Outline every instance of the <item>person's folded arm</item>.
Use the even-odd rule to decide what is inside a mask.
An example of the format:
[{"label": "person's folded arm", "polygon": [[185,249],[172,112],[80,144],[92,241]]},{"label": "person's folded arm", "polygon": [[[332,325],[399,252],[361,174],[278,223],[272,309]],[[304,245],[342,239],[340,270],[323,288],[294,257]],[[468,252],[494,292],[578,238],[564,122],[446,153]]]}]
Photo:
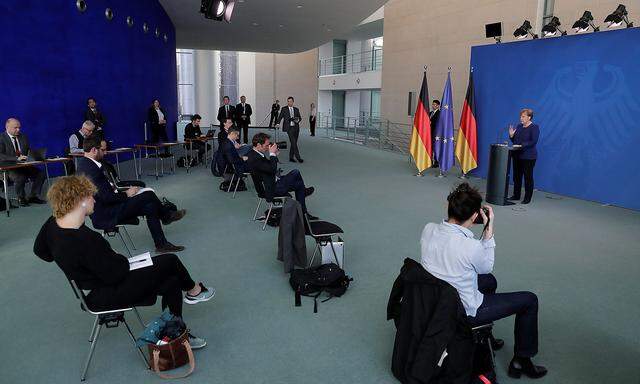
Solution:
[{"label": "person's folded arm", "polygon": [[[83,266],[89,270],[107,285],[113,285],[121,281],[126,276],[129,271],[129,263],[126,257],[113,251],[105,240],[96,233],[96,239],[91,242],[92,251],[87,251],[85,255]],[[86,248],[89,249],[88,243]]]}]

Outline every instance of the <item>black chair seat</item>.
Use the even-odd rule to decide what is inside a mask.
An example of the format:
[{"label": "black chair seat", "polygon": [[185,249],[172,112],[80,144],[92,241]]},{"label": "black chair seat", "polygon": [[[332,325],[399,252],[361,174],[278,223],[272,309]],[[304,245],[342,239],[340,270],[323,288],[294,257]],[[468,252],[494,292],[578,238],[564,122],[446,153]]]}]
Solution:
[{"label": "black chair seat", "polygon": [[[157,300],[157,296],[151,296],[141,302],[137,303],[133,305],[129,305],[129,307],[139,307],[152,306],[156,304]],[[126,306],[124,305],[120,305],[113,308],[108,307],[104,307],[94,308],[92,304],[89,309],[95,312],[104,311],[108,311],[118,309],[124,307]],[[86,311],[83,304],[79,305],[83,311]]]},{"label": "black chair seat", "polygon": [[344,233],[342,229],[337,225],[330,222],[324,221],[314,221],[306,222],[305,229],[306,234],[312,236],[317,237],[321,237],[326,236],[331,234]]},{"label": "black chair seat", "polygon": [[118,225],[139,225],[140,223],[140,221],[138,217],[132,217],[134,218],[126,219],[118,223]]}]

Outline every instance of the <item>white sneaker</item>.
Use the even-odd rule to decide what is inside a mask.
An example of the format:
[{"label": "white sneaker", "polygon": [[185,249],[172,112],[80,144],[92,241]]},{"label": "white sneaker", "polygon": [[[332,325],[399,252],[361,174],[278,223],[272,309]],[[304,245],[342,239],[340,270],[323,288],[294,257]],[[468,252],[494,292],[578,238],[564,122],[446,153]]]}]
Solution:
[{"label": "white sneaker", "polygon": [[189,333],[188,336],[189,343],[191,347],[192,350],[195,350],[203,348],[207,345],[207,343],[205,339],[197,337]]}]

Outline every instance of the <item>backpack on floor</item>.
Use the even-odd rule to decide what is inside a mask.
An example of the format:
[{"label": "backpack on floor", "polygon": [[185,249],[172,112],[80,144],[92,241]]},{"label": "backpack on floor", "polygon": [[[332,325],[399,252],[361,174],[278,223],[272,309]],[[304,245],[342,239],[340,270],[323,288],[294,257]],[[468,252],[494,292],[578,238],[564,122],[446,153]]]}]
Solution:
[{"label": "backpack on floor", "polygon": [[[219,187],[221,191],[228,191],[232,193],[234,192],[236,182],[234,178],[233,186],[232,184],[231,189],[229,189],[230,180],[226,180],[221,183]],[[244,179],[241,179],[238,185],[237,191],[245,191],[247,190],[246,185],[244,181]]]},{"label": "backpack on floor", "polygon": [[[179,158],[176,163],[177,167],[181,168],[185,168],[187,165],[187,161],[185,157],[183,156]],[[195,158],[193,157],[191,157],[189,167],[193,167],[197,166],[197,162]]]},{"label": "backpack on floor", "polygon": [[321,302],[326,302],[332,298],[342,296],[346,291],[353,279],[346,275],[344,271],[339,266],[334,263],[330,263],[303,269],[296,269],[291,272],[289,282],[295,293],[295,306],[301,306],[301,296],[314,297],[314,313],[317,313],[317,300],[323,292],[327,293],[329,297]]}]

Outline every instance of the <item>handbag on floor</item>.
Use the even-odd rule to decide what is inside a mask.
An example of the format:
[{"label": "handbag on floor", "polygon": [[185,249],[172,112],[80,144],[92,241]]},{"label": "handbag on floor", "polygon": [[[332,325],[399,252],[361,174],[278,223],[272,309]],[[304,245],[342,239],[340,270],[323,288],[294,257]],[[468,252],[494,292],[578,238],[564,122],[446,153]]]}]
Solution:
[{"label": "handbag on floor", "polygon": [[[188,340],[188,333],[186,329],[179,338],[171,340],[169,343],[161,345],[153,344],[148,344],[150,360],[150,367],[158,376],[164,379],[173,379],[184,378],[190,375],[195,370],[195,362],[194,355]],[[182,374],[172,375],[162,373],[162,371],[170,370],[184,366],[184,365],[189,364],[188,370]]]}]

